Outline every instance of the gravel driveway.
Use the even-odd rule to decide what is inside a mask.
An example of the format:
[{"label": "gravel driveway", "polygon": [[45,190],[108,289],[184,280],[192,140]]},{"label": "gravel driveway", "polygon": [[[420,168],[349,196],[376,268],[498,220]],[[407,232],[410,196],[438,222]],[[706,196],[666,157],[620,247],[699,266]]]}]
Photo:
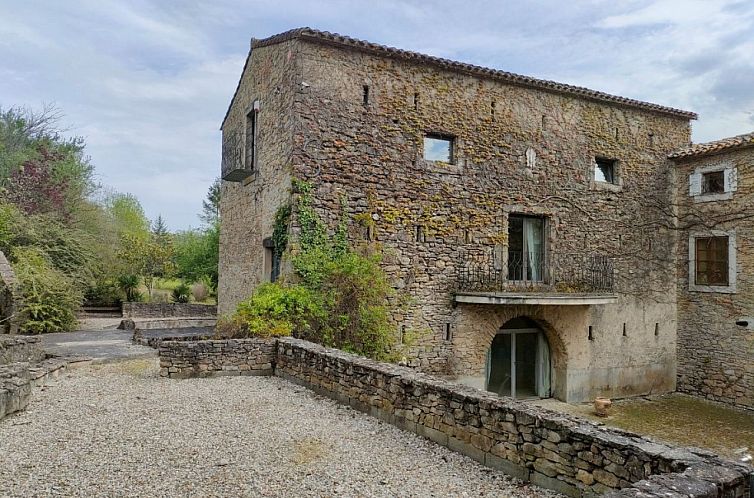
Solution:
[{"label": "gravel driveway", "polygon": [[26,411],[0,421],[0,496],[336,496],[500,496],[523,497],[559,495],[514,480],[412,434],[406,433],[277,378],[250,377],[180,380],[159,379],[154,359],[142,359],[119,363],[98,365],[73,370],[44,388],[36,390]]}]

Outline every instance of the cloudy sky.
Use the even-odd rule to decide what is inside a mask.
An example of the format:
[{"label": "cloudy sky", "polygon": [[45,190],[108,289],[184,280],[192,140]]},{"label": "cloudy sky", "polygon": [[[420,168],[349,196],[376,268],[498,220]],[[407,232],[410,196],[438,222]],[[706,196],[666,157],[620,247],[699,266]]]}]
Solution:
[{"label": "cloudy sky", "polygon": [[161,213],[174,230],[196,225],[201,202],[220,165],[220,123],[236,85],[252,36],[262,38],[294,27],[309,26],[429,54],[573,84],[698,112],[701,118],[694,124],[694,141],[707,141],[754,130],[754,0],[547,0],[449,1],[387,0],[318,2],[299,0],[0,0],[0,106],[41,107],[43,103],[55,103],[65,114],[64,121],[73,134],[84,136],[101,182],[117,190],[136,194],[152,219]]}]

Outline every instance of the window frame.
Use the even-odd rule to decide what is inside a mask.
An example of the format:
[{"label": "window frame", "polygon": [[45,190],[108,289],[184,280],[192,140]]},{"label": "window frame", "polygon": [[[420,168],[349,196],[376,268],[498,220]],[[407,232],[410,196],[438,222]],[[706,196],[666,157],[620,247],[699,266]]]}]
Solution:
[{"label": "window frame", "polygon": [[[732,198],[737,189],[738,180],[737,175],[737,168],[729,161],[723,161],[698,167],[689,174],[689,197],[693,198],[695,203],[728,200]],[[704,192],[704,175],[723,172],[723,192]]]},{"label": "window frame", "polygon": [[[549,217],[544,215],[516,212],[510,212],[507,216],[507,229],[508,243],[502,254],[504,261],[502,266],[505,270],[506,280],[512,282],[538,284],[546,284],[550,282],[550,264],[549,260],[550,256],[549,231]],[[530,253],[528,246],[528,239],[527,235],[532,228],[531,224],[534,219],[541,221],[540,235],[542,242],[541,266],[539,270],[541,274],[537,279],[532,270],[532,278],[527,277],[531,268],[529,257]],[[511,220],[520,219],[522,224],[521,279],[511,278],[510,256],[511,238]]]},{"label": "window frame", "polygon": [[[622,174],[622,168],[620,160],[597,154],[591,157],[591,165],[589,171],[590,185],[593,190],[606,190],[616,192],[622,190],[623,181]],[[597,180],[597,172],[600,162],[609,162],[612,167],[612,174],[613,180],[612,182]]]},{"label": "window frame", "polygon": [[[713,230],[711,231],[690,233],[689,239],[688,287],[690,292],[736,293],[736,277],[737,273],[736,250],[736,231]],[[727,237],[728,241],[727,247],[728,271],[727,285],[715,284],[697,284],[697,239],[701,239],[718,238],[719,237]]]},{"label": "window frame", "polygon": [[[423,134],[422,145],[422,159],[434,163],[456,164],[456,136],[441,133],[427,132]],[[444,141],[448,142],[448,161],[437,160],[435,159],[430,159],[426,157],[427,150],[426,143],[426,139]]]}]

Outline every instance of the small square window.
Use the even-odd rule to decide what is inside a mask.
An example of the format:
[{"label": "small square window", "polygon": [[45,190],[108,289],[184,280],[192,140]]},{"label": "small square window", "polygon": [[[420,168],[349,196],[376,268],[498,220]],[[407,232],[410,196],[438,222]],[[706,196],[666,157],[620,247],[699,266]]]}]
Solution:
[{"label": "small square window", "polygon": [[728,252],[729,236],[717,236],[715,237],[697,237],[695,240],[695,284],[709,286],[729,286],[729,267]]},{"label": "small square window", "polygon": [[721,170],[722,171],[716,171],[704,173],[702,175],[702,194],[716,194],[725,193],[725,172]]},{"label": "small square window", "polygon": [[595,158],[594,173],[594,181],[604,183],[617,184],[616,165],[616,161],[614,160],[599,158]]},{"label": "small square window", "polygon": [[424,136],[424,159],[431,161],[450,163],[453,163],[453,152],[454,138],[440,135],[433,135],[429,134]]}]

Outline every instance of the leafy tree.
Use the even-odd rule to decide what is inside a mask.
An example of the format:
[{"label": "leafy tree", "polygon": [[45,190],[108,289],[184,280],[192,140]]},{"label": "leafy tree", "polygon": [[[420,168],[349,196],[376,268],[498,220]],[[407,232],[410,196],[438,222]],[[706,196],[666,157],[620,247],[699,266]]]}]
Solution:
[{"label": "leafy tree", "polygon": [[219,209],[220,205],[221,189],[221,182],[220,178],[216,178],[208,190],[207,197],[203,202],[202,211],[199,216],[200,220],[207,226],[213,226],[219,223],[220,217],[220,213]]},{"label": "leafy tree", "polygon": [[165,276],[171,274],[173,267],[173,249],[172,244],[162,242],[153,237],[145,239],[129,234],[124,234],[122,240],[122,247],[118,254],[124,265],[124,275],[136,275],[142,278],[151,299],[155,281],[158,276]]},{"label": "leafy tree", "polygon": [[106,200],[106,208],[113,220],[118,236],[128,235],[139,238],[147,238],[150,231],[150,224],[138,199],[130,194],[115,194]]},{"label": "leafy tree", "polygon": [[219,238],[219,225],[213,225],[202,231],[190,230],[176,234],[174,238],[175,242],[175,253],[176,275],[190,282],[208,280],[212,288],[216,288],[218,280]]}]

